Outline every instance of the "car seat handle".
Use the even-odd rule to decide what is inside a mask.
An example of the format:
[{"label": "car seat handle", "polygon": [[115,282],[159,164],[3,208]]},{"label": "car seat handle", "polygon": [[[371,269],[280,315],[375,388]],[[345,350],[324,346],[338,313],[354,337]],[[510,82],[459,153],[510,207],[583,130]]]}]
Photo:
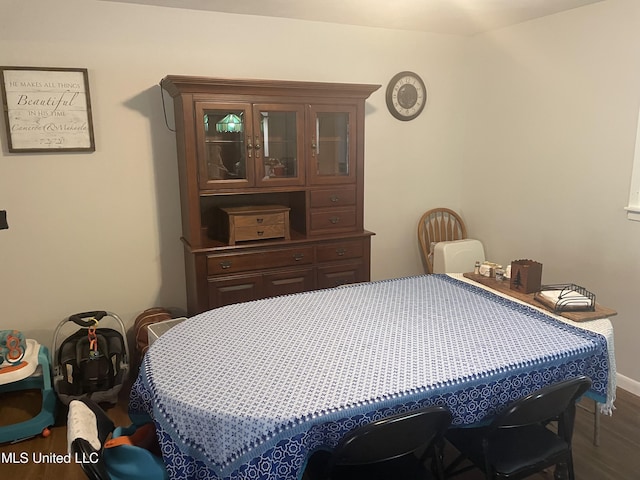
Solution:
[{"label": "car seat handle", "polygon": [[69,316],[68,321],[71,321],[78,325],[82,327],[86,327],[95,326],[96,322],[100,321],[103,317],[107,316],[107,311],[91,311],[89,312],[77,313]]}]

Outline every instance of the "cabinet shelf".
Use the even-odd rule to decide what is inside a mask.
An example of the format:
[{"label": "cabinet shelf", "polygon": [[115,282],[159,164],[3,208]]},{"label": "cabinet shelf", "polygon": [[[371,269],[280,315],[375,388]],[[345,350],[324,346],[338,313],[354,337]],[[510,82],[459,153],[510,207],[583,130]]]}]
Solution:
[{"label": "cabinet shelf", "polygon": [[257,250],[270,249],[274,247],[284,247],[302,244],[322,245],[329,241],[333,241],[355,239],[359,240],[364,239],[368,239],[376,234],[365,230],[361,232],[350,232],[338,234],[328,234],[320,236],[309,236],[295,230],[290,230],[291,236],[290,240],[276,239],[241,242],[234,245],[229,245],[225,242],[209,238],[205,232],[203,232],[203,240],[200,247],[193,247],[183,238],[181,239],[186,249],[190,252],[195,254],[206,253],[210,254],[248,251]]},{"label": "cabinet shelf", "polygon": [[240,139],[236,140],[216,139],[205,139],[205,143],[208,144],[240,144],[244,143],[244,139],[240,140]]}]

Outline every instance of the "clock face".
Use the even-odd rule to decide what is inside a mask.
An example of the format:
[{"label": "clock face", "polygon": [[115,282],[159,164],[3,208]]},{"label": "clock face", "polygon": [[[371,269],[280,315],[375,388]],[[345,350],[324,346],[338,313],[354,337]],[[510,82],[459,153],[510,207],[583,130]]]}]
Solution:
[{"label": "clock face", "polygon": [[405,71],[394,76],[388,85],[386,93],[386,100],[390,113],[395,117],[401,120],[406,121],[416,118],[422,111],[426,103],[427,93],[424,83],[418,75],[412,72]]}]

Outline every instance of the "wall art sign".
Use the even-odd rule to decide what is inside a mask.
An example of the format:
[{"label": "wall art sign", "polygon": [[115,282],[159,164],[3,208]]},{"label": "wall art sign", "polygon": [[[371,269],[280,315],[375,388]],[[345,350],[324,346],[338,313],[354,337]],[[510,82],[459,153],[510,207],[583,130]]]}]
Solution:
[{"label": "wall art sign", "polygon": [[0,67],[0,78],[9,152],[16,153],[63,151],[80,151],[91,152],[95,149],[87,69],[76,68]]}]

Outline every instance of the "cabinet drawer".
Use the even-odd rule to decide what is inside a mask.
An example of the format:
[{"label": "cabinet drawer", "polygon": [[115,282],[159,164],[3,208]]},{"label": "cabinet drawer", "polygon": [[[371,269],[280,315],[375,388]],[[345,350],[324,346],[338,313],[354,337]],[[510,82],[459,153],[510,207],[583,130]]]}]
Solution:
[{"label": "cabinet drawer", "polygon": [[231,254],[209,255],[207,258],[207,271],[208,275],[229,274],[239,272],[271,268],[284,267],[298,265],[309,264],[313,262],[313,246],[301,247],[288,249],[266,250],[236,254]]},{"label": "cabinet drawer", "polygon": [[264,297],[270,297],[297,293],[314,290],[314,282],[315,270],[311,265],[305,267],[282,270],[277,270],[272,273],[268,273],[264,275]]},{"label": "cabinet drawer", "polygon": [[343,264],[325,267],[318,267],[317,272],[317,282],[318,288],[332,288],[342,285],[356,283],[369,280],[364,277],[363,270],[363,266],[362,262],[353,261],[355,262],[346,262]]},{"label": "cabinet drawer", "polygon": [[327,262],[355,258],[359,258],[363,256],[363,246],[362,241],[349,241],[339,243],[319,245],[316,249],[316,257],[318,262]]},{"label": "cabinet drawer", "polygon": [[355,226],[356,222],[356,211],[355,207],[350,208],[334,209],[330,211],[314,212],[311,213],[311,230],[324,230],[328,229],[332,230],[349,229]]},{"label": "cabinet drawer", "polygon": [[227,305],[245,302],[261,298],[263,279],[262,275],[245,274],[229,277],[225,277],[208,280],[208,295],[210,308],[215,308]]},{"label": "cabinet drawer", "polygon": [[257,225],[245,226],[239,227],[237,225],[234,232],[235,236],[235,241],[245,241],[285,237],[285,226],[283,222],[279,224],[271,225]]},{"label": "cabinet drawer", "polygon": [[285,224],[285,217],[283,213],[273,213],[269,214],[241,215],[235,216],[233,220],[236,228],[246,227],[250,227]]},{"label": "cabinet drawer", "polygon": [[355,187],[347,187],[343,188],[337,188],[312,190],[310,194],[310,204],[311,208],[341,207],[342,206],[355,205],[356,201],[356,191]]}]

